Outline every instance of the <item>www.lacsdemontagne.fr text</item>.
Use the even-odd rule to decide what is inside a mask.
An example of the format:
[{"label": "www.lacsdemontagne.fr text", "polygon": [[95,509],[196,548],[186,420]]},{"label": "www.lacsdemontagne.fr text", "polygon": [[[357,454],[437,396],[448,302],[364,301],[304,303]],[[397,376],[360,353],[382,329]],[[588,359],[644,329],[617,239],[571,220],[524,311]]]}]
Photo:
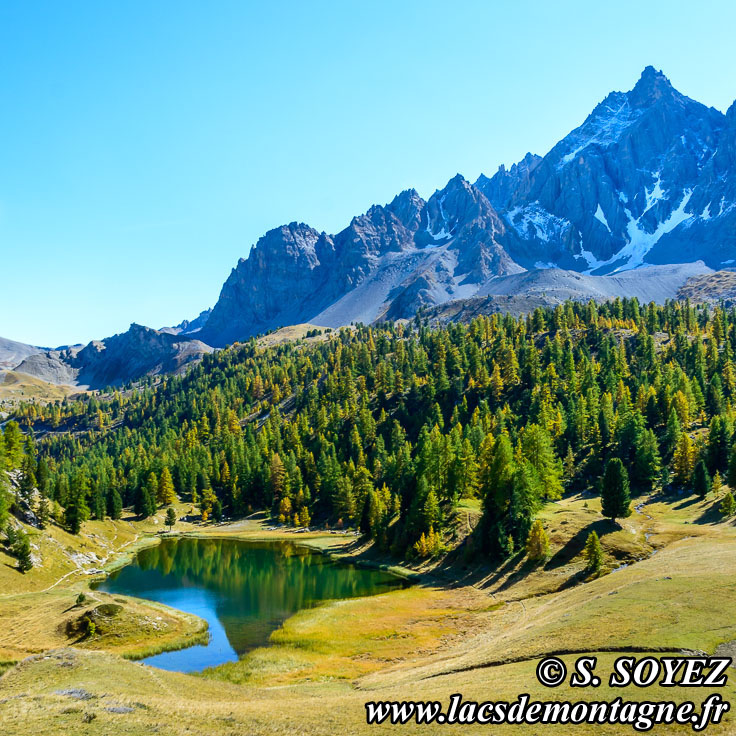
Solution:
[{"label": "www.lacsdemontagne.fr text", "polygon": [[365,704],[367,724],[382,724],[403,725],[413,721],[418,724],[515,724],[519,725],[548,724],[618,724],[629,725],[636,731],[647,732],[657,725],[690,725],[694,731],[701,732],[711,723],[719,723],[730,706],[717,693],[709,696],[698,706],[690,701],[677,703],[670,701],[627,701],[617,698],[611,701],[531,701],[528,694],[522,694],[514,702],[498,701],[464,701],[460,694],[453,694],[445,711],[440,701],[372,701]]},{"label": "www.lacsdemontagne.fr text", "polygon": [[[701,732],[710,724],[718,724],[731,707],[718,693],[711,693],[698,704],[691,700],[679,701],[625,700],[620,697],[610,700],[583,701],[549,700],[532,701],[529,694],[520,694],[515,701],[465,701],[460,693],[451,695],[447,709],[438,701],[372,701],[365,704],[367,723],[401,725],[414,721],[418,724],[507,724],[530,725],[565,724],[617,724],[631,726],[635,731],[646,732],[659,725],[688,725],[696,732]],[[685,687],[696,693],[698,688],[726,686],[728,678],[726,671],[733,661],[729,657],[646,656],[640,659],[624,655],[615,660],[609,683],[611,688],[633,686],[644,689],[656,683],[666,688]],[[538,682],[547,687],[557,687],[567,681],[568,669],[564,662],[556,656],[547,656],[538,663],[536,671]],[[576,661],[569,682],[571,688],[599,687],[603,681],[594,673],[598,661],[596,656],[581,656]]]}]

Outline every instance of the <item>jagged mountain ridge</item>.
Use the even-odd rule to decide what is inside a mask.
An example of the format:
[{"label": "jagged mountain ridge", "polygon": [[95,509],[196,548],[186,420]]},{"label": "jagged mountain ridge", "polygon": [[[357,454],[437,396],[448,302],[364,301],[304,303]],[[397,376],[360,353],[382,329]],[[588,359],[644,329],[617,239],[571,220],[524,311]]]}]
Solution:
[{"label": "jagged mountain ridge", "polygon": [[650,263],[686,262],[701,259],[713,268],[728,262],[736,247],[734,236],[734,203],[736,116],[733,106],[726,116],[677,92],[662,73],[648,66],[631,92],[613,92],[600,103],[582,125],[571,132],[543,158],[529,155],[507,173],[503,167],[491,178],[482,176],[475,182],[525,242],[525,251],[511,256],[527,267],[542,263],[602,274]]},{"label": "jagged mountain ridge", "polygon": [[192,320],[185,319],[177,325],[170,327],[162,327],[158,331],[174,335],[187,335],[195,332],[202,328],[206,323],[213,309],[209,308],[202,311],[197,317]]},{"label": "jagged mountain ridge", "polygon": [[364,214],[354,218],[346,229],[334,236],[319,232],[302,223],[293,223],[270,231],[257,242],[247,259],[241,259],[224,285],[219,299],[198,337],[209,344],[218,346],[285,324],[308,322],[334,327],[354,321],[373,321],[385,314],[413,312],[417,307],[470,293],[491,276],[523,271],[507,254],[518,236],[508,229],[483,193],[458,175],[426,202],[413,190],[404,191],[386,206],[373,206]]},{"label": "jagged mountain ridge", "polygon": [[610,93],[583,123],[543,156],[529,154],[517,164],[470,184],[459,174],[426,202],[413,190],[404,191],[386,206],[373,206],[337,235],[325,234],[299,222],[268,231],[231,273],[205,326],[195,335],[210,345],[220,346],[288,323],[307,322],[334,327],[354,321],[371,322],[378,319],[409,317],[419,308],[480,295],[490,280],[536,268],[560,268],[601,275],[652,264],[703,262],[712,269],[729,265],[736,256],[736,102],[726,115],[678,93],[663,74],[648,66],[632,91]]},{"label": "jagged mountain ridge", "polygon": [[33,354],[27,357],[15,367],[16,371],[37,377],[50,383],[95,388],[118,385],[142,376],[178,372],[213,350],[210,346],[187,336],[174,335],[132,323],[128,331],[99,341],[93,341],[84,346],[76,346]]},{"label": "jagged mountain ridge", "polygon": [[[736,264],[736,102],[725,115],[677,92],[663,74],[648,66],[632,91],[610,93],[579,126],[543,156],[528,154],[517,164],[471,184],[458,174],[426,201],[410,188],[383,206],[374,205],[334,236],[296,222],[268,231],[229,274],[216,305],[191,321],[157,331],[135,325],[126,333],[82,346],[53,350],[33,348],[23,354],[8,351],[8,366],[57,383],[96,386],[121,383],[147,374],[176,371],[213,349],[283,325],[307,322],[328,327],[412,316],[418,309],[490,295],[496,308],[518,309],[571,292],[573,298],[609,298],[618,288],[623,296],[631,282],[608,281],[600,294],[600,283],[563,274],[533,275],[539,267],[595,275],[614,274],[649,264],[691,264],[668,273],[666,287],[639,279],[635,294],[644,300],[673,297],[690,276]],[[553,296],[539,293],[539,281],[562,285]]]}]

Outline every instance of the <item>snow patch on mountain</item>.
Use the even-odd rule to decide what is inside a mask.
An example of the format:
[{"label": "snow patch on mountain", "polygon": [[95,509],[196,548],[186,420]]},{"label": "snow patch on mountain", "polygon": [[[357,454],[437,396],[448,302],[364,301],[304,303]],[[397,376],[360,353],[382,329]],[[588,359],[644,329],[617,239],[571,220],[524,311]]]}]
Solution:
[{"label": "snow patch on mountain", "polygon": [[585,249],[581,245],[581,249],[578,258],[582,258],[587,264],[589,267],[582,272],[588,274],[606,264],[606,262],[598,259],[593,255],[593,253]]},{"label": "snow patch on mountain", "polygon": [[572,161],[585,149],[593,145],[606,147],[616,142],[623,131],[631,125],[640,115],[642,111],[632,109],[627,95],[623,93],[613,93],[600,104],[583,125],[571,133],[567,140],[575,146],[571,151],[561,157],[558,168],[566,165]]},{"label": "snow patch on mountain", "polygon": [[[648,232],[642,225],[642,219],[650,207],[638,218],[634,218],[630,210],[626,207],[625,211],[628,218],[627,229],[628,243],[612,257],[605,261],[596,261],[594,269],[606,266],[625,260],[623,264],[616,267],[612,273],[638,268],[644,264],[644,258],[661,237],[670,232],[680,225],[693,219],[694,215],[685,211],[692,194],[692,190],[684,190],[678,206],[667,219],[660,222],[653,232]],[[648,194],[647,202],[655,203],[653,196]]]},{"label": "snow patch on mountain", "polygon": [[605,226],[609,233],[611,233],[611,229],[599,202],[594,216],[594,217]]},{"label": "snow patch on mountain", "polygon": [[664,198],[665,194],[661,186],[661,173],[659,172],[653,172],[653,176],[655,181],[651,191],[645,190],[646,202],[645,212],[660,200]]},{"label": "snow patch on mountain", "polygon": [[509,223],[523,239],[536,238],[543,242],[558,241],[568,231],[571,226],[570,222],[554,215],[546,210],[536,201],[527,206],[515,208],[507,213],[507,218]]},{"label": "snow patch on mountain", "polygon": [[438,205],[442,222],[442,227],[437,233],[433,232],[431,226],[429,209],[427,207],[427,224],[426,231],[435,241],[440,240],[449,240],[452,236],[451,232],[447,229],[447,217],[444,211],[443,205],[446,195],[443,196],[438,199]]}]

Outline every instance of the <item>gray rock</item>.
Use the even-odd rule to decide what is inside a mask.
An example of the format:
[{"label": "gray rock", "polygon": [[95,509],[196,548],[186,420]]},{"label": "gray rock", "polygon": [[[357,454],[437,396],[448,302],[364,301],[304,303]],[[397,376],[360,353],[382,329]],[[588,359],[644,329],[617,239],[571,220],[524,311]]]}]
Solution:
[{"label": "gray rock", "polygon": [[[335,236],[295,223],[268,232],[232,272],[207,322],[196,336],[217,347],[283,325],[306,322],[333,327],[345,324],[411,316],[419,309],[490,293],[486,287],[489,280],[545,267],[598,275],[619,273],[648,264],[685,264],[702,260],[712,270],[736,261],[736,104],[726,116],[679,93],[662,73],[648,66],[630,92],[611,92],[585,120],[543,157],[529,153],[521,162],[470,184],[458,175],[426,202],[413,190],[400,193],[389,205],[372,207]],[[660,300],[660,294],[673,292],[668,285],[612,280],[598,298],[610,298],[612,289],[622,296],[636,283],[636,294],[642,301]],[[518,289],[519,307],[540,300],[528,281],[511,280]],[[557,292],[596,294],[601,285],[594,282],[573,285],[567,281]]]},{"label": "gray rock", "polygon": [[119,385],[146,375],[181,372],[188,365],[199,360],[213,349],[199,340],[183,335],[172,335],[133,323],[127,332],[90,343],[82,348],[76,347],[30,356],[15,369],[53,383],[83,386],[94,388]]},{"label": "gray rock", "polygon": [[70,688],[53,691],[57,694],[77,700],[90,700],[98,697],[98,696],[82,688]]},{"label": "gray rock", "polygon": [[0,337],[0,370],[5,369],[13,369],[25,359],[32,355],[44,353],[49,348],[43,348],[15,341]]}]

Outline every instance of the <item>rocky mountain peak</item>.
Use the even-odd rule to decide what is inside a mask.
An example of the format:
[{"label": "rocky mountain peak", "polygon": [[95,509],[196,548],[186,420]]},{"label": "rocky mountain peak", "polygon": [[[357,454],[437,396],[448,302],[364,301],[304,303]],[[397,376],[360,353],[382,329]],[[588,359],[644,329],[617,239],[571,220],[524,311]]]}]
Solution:
[{"label": "rocky mountain peak", "polygon": [[652,66],[647,66],[643,71],[637,83],[628,96],[632,107],[640,107],[649,106],[665,98],[681,97],[680,93],[676,91],[662,71],[658,71]]},{"label": "rocky mountain peak", "polygon": [[415,230],[418,228],[422,211],[427,204],[421,197],[415,189],[411,188],[403,191],[394,198],[391,203],[387,205],[386,209],[393,213],[404,226]]},{"label": "rocky mountain peak", "polygon": [[262,252],[284,252],[293,257],[298,257],[304,254],[308,255],[313,254],[316,241],[319,237],[319,233],[313,228],[303,223],[292,222],[287,225],[272,229],[259,239],[255,246],[254,250]]},{"label": "rocky mountain peak", "polygon": [[730,126],[736,126],[736,99],[728,109],[726,115],[727,124]]},{"label": "rocky mountain peak", "polygon": [[541,156],[528,152],[521,161],[512,165],[510,171],[512,175],[516,174],[519,175],[532,172],[543,160]]},{"label": "rocky mountain peak", "polygon": [[448,240],[457,234],[459,225],[476,219],[486,214],[491,208],[490,204],[480,190],[471,185],[462,175],[456,174],[447,184],[444,188],[435,192],[428,201],[426,211],[427,232],[436,240]]},{"label": "rocky mountain peak", "polygon": [[508,207],[511,201],[519,195],[522,189],[524,193],[528,192],[531,182],[531,178],[534,172],[544,159],[539,155],[527,153],[522,160],[514,164],[507,170],[503,164],[500,165],[497,172],[493,177],[489,178],[482,174],[475,183],[475,187],[479,189],[489,200],[494,208],[501,209]]},{"label": "rocky mountain peak", "polygon": [[489,280],[528,269],[563,268],[594,274],[614,273],[652,263],[691,262],[703,258],[709,266],[736,261],[736,194],[734,186],[736,155],[736,104],[726,116],[679,93],[662,72],[648,65],[630,92],[610,92],[585,120],[543,157],[529,153],[509,168],[501,166],[491,178],[481,175],[473,186],[459,173],[425,202],[413,188],[400,193],[389,204],[372,206],[336,235],[319,234],[307,225],[294,223],[268,232],[232,273],[199,337],[217,347],[281,325],[303,322],[333,326],[359,321],[410,316],[418,307],[473,295]]}]

